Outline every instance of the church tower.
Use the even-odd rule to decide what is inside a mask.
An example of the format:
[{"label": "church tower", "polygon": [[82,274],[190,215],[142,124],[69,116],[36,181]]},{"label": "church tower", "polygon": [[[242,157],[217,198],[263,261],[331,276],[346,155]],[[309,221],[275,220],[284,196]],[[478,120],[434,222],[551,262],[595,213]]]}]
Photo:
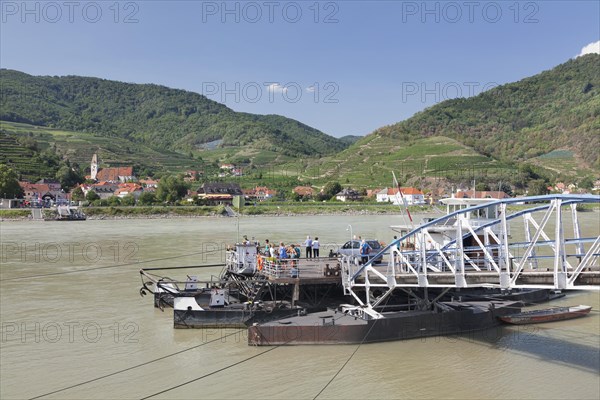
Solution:
[{"label": "church tower", "polygon": [[91,178],[92,180],[96,180],[98,171],[98,165],[97,154],[93,154],[91,165]]}]

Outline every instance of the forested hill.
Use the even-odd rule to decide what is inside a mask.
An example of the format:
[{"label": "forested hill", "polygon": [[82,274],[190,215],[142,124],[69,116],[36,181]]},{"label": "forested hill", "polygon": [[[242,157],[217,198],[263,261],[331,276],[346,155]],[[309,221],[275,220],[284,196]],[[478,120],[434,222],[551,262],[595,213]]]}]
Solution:
[{"label": "forested hill", "polygon": [[443,136],[455,139],[483,154],[503,161],[520,162],[558,150],[570,150],[581,165],[600,170],[600,54],[590,54],[569,61],[550,70],[517,82],[500,86],[474,97],[448,100],[431,107],[400,123],[380,128],[371,134],[383,138],[410,140],[419,137]]},{"label": "forested hill", "polygon": [[206,143],[217,141],[222,146],[246,145],[291,156],[316,156],[335,153],[347,147],[347,143],[294,120],[276,115],[257,115],[235,112],[223,105],[196,93],[150,84],[132,84],[95,78],[72,76],[57,77],[45,76],[32,76],[18,71],[2,69],[0,73],[0,85],[2,94],[0,102],[0,120],[25,123],[88,133],[103,136],[122,137],[153,148],[183,151],[191,151]]}]

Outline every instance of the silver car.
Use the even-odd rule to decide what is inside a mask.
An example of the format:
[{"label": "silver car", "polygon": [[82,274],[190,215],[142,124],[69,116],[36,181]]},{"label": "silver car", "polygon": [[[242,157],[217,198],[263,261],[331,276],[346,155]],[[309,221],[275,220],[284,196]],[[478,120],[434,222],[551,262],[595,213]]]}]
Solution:
[{"label": "silver car", "polygon": [[[361,257],[360,252],[360,240],[352,240],[347,242],[338,249],[338,255],[353,256],[359,258]],[[368,254],[369,260],[380,252],[382,248],[381,244],[376,240],[366,240],[366,242],[372,249],[370,253]],[[379,256],[375,262],[378,263],[382,261],[382,256]]]}]

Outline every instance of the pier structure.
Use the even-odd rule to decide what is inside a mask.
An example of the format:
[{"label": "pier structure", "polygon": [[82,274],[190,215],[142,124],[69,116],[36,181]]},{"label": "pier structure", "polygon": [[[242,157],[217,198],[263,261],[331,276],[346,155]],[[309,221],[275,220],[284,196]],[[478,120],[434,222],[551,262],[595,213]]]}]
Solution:
[{"label": "pier structure", "polygon": [[259,255],[262,259],[261,263],[262,267],[257,271],[257,275],[274,287],[287,288],[293,305],[300,300],[312,305],[322,304],[337,288],[342,295],[341,262],[337,257],[304,258],[279,260]]},{"label": "pier structure", "polygon": [[[230,259],[240,255],[240,246],[235,250],[228,251],[226,265],[220,264],[141,269],[142,287],[140,293],[153,293],[155,306],[159,308],[173,307],[173,297],[193,297],[201,293],[210,293],[211,289],[227,289],[228,295],[238,300],[254,303],[267,299],[274,301],[287,301],[294,305],[298,302],[311,306],[328,305],[329,301],[336,301],[343,296],[341,273],[341,261],[336,257],[324,257],[305,259],[275,259],[254,253],[251,258],[246,257],[239,266]],[[198,279],[196,272],[183,280],[172,279],[161,275],[158,271],[189,270],[196,270],[221,266],[223,270],[219,276],[213,276],[209,279]]]},{"label": "pier structure", "polygon": [[[404,234],[384,248],[367,263],[360,265],[356,258],[343,256],[341,273],[344,293],[353,297],[363,311],[376,318],[379,314],[373,309],[381,305],[396,288],[411,294],[413,288],[441,288],[442,295],[450,289],[475,288],[524,289],[532,288],[562,290],[600,290],[600,223],[592,227],[593,235],[582,236],[578,209],[587,204],[600,202],[600,196],[584,195],[547,195],[494,201],[455,211],[436,219],[428,221]],[[486,213],[493,208],[500,210],[495,217],[487,220],[472,220],[467,216],[475,212]],[[387,260],[384,266],[372,263],[380,256]],[[517,224],[522,229],[516,232]]]}]

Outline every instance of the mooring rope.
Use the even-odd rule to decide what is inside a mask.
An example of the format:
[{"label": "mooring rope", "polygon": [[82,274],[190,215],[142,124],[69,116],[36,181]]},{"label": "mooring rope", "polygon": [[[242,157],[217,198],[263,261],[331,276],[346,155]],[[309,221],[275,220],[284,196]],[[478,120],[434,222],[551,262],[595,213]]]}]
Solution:
[{"label": "mooring rope", "polygon": [[139,364],[92,379],[65,387],[60,389],[30,398],[29,400],[32,400],[47,396],[64,391],[77,387],[90,383],[112,376],[126,372],[170,357],[189,351],[214,342],[223,340],[225,338],[234,335],[236,335],[244,331],[244,328],[232,333],[197,345],[172,353],[149,361]]},{"label": "mooring rope", "polygon": [[186,257],[194,255],[200,255],[215,252],[219,250],[210,250],[208,251],[198,252],[168,257],[133,262],[131,263],[103,266],[69,271],[56,272],[52,273],[33,275],[29,276],[19,277],[0,279],[0,282],[18,280],[53,276],[69,274],[74,273],[86,272],[94,270],[107,269],[146,263],[158,261],[162,261]]},{"label": "mooring rope", "polygon": [[192,379],[182,383],[163,390],[147,396],[140,399],[143,400],[148,399],[167,392],[200,380],[213,375],[241,364],[281,347],[280,345],[269,348],[269,349],[232,364],[203,375],[199,377]]},{"label": "mooring rope", "polygon": [[[365,341],[369,335],[372,330],[379,320],[377,319],[372,325],[364,336],[361,341],[356,348],[349,357],[334,375],[327,383],[317,394],[313,399],[314,400],[318,398],[336,378],[351,360]],[[384,308],[387,304],[391,296],[388,296],[385,303]]]}]

